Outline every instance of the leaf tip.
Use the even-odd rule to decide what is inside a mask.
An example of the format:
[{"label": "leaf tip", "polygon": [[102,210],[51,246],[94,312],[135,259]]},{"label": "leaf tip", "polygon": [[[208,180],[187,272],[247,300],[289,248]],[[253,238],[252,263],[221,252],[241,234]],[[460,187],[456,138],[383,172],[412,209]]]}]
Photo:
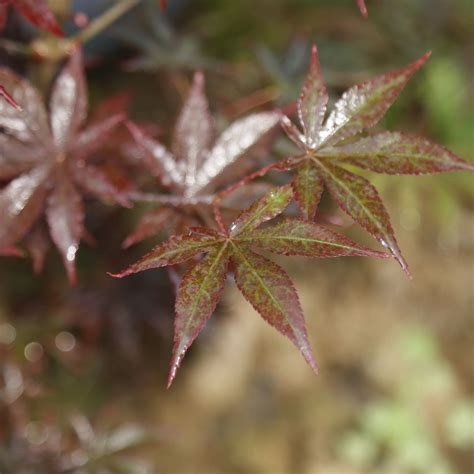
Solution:
[{"label": "leaf tip", "polygon": [[313,43],[311,51],[311,65],[314,67],[319,65],[319,57],[318,48],[316,44],[317,43]]}]

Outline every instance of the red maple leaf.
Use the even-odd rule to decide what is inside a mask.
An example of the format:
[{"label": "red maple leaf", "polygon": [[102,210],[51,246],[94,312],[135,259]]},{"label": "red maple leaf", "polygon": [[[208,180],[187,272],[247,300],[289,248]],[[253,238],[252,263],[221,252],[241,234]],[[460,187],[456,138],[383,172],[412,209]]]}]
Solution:
[{"label": "red maple leaf", "polygon": [[328,190],[341,209],[366,230],[393,254],[405,271],[409,274],[408,267],[400,252],[387,211],[377,191],[367,179],[346,169],[345,165],[353,165],[379,173],[420,175],[455,170],[474,170],[474,165],[458,157],[445,148],[421,137],[397,132],[384,132],[365,137],[359,135],[375,125],[390,107],[411,77],[428,59],[429,53],[404,68],[384,74],[350,88],[335,105],[333,110],[326,119],[328,93],[321,73],[317,50],[314,45],[310,70],[297,103],[298,117],[302,131],[285,116],[282,121],[282,125],[289,137],[297,146],[303,154],[288,159],[285,164],[297,171],[293,183],[296,200],[304,217],[309,220],[313,219],[324,188]]},{"label": "red maple leaf", "polygon": [[[135,125],[130,124],[130,129],[137,142],[146,154],[148,165],[163,185],[169,189],[169,206],[165,205],[144,215],[135,232],[126,239],[123,246],[127,247],[147,237],[157,234],[166,227],[176,227],[181,230],[189,225],[205,224],[205,216],[212,215],[210,211],[215,191],[222,180],[228,181],[235,177],[236,173],[235,167],[256,143],[278,124],[282,114],[274,111],[255,113],[235,121],[215,140],[214,124],[210,114],[207,99],[204,92],[204,77],[202,73],[196,73],[191,89],[177,122],[170,153],[161,143],[150,137]],[[252,198],[260,190],[251,186],[246,191]]]},{"label": "red maple leaf", "polygon": [[228,228],[219,231],[201,227],[190,228],[186,234],[173,236],[126,270],[114,276],[121,278],[141,271],[173,265],[192,260],[203,253],[207,255],[189,269],[182,278],[176,298],[175,341],[168,382],[168,387],[172,383],[185,353],[202,330],[214,311],[222,295],[229,269],[233,274],[238,288],[264,320],[290,339],[299,349],[307,362],[316,372],[316,366],[307,335],[303,314],[297,293],[290,278],[282,268],[254,251],[261,250],[283,255],[325,258],[347,256],[361,256],[386,257],[387,254],[362,247],[346,237],[314,223],[298,219],[285,218],[273,224],[259,227],[281,214],[293,199],[293,191],[290,184],[271,190],[237,217]]},{"label": "red maple leaf", "polygon": [[27,236],[26,244],[34,259],[36,270],[40,269],[47,247],[45,233],[39,225],[41,216],[45,216],[51,237],[62,256],[71,282],[75,281],[75,259],[80,240],[84,235],[84,208],[82,193],[92,194],[100,198],[111,199],[123,205],[128,205],[127,195],[113,183],[109,176],[96,166],[90,163],[90,159],[109,139],[111,135],[124,118],[124,113],[118,113],[105,119],[95,120],[84,128],[88,110],[88,101],[81,52],[77,49],[57,78],[52,90],[48,113],[38,92],[29,82],[7,69],[0,69],[0,82],[6,85],[15,101],[22,106],[22,111],[0,102],[0,125],[3,131],[0,135],[0,180],[9,182],[0,192],[0,213],[2,220],[0,231],[0,249],[10,248],[19,240]]}]

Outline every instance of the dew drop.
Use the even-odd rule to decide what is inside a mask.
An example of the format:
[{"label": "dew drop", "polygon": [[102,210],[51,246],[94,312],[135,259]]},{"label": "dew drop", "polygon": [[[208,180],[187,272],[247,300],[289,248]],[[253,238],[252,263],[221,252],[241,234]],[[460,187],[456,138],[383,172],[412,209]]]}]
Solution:
[{"label": "dew drop", "polygon": [[69,262],[73,262],[75,259],[76,253],[78,249],[77,246],[73,245],[70,245],[67,251],[66,258]]}]

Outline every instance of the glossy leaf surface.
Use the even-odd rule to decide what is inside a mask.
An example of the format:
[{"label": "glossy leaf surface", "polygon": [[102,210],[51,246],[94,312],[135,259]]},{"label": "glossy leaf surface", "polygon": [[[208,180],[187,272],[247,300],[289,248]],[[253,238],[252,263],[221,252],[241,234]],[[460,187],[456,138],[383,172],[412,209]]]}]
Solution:
[{"label": "glossy leaf surface", "polygon": [[[291,201],[293,192],[290,184],[269,191],[259,200],[241,213],[227,230],[217,231],[204,228],[191,228],[189,234],[172,237],[158,246],[148,255],[122,272],[113,276],[122,277],[145,270],[184,262],[202,253],[208,254],[201,261],[189,269],[183,278],[177,294],[176,307],[175,344],[169,378],[170,385],[186,351],[202,329],[214,310],[222,292],[229,259],[232,263],[231,267],[238,287],[245,297],[265,320],[292,341],[296,345],[312,368],[316,371],[316,365],[309,345],[302,312],[296,291],[286,272],[274,263],[255,253],[252,249],[257,248],[281,254],[317,257],[330,257],[350,255],[383,257],[387,255],[361,247],[348,239],[320,226],[299,220],[285,220],[273,225],[269,221],[282,213]],[[268,227],[260,228],[262,223],[267,223]]]},{"label": "glossy leaf surface", "polygon": [[[99,152],[124,118],[123,114],[117,114],[109,119],[97,120],[89,127],[84,129],[88,106],[87,91],[83,69],[81,52],[76,50],[57,78],[52,90],[49,117],[40,95],[28,81],[5,69],[0,69],[0,82],[6,85],[21,109],[16,109],[0,100],[0,126],[4,129],[0,139],[0,178],[12,180],[0,192],[0,248],[10,246],[27,235],[43,214],[47,217],[51,237],[61,254],[71,282],[75,281],[75,257],[83,232],[84,210],[82,194],[86,193],[101,198],[111,199],[123,205],[129,205],[127,194],[116,187],[112,180],[95,166],[84,161]],[[30,239],[28,246],[36,262],[40,262],[43,245],[39,239]],[[36,241],[42,248],[36,252],[34,248]],[[34,263],[37,269],[41,267],[41,263]]]},{"label": "glossy leaf surface", "polygon": [[[210,116],[208,104],[204,91],[204,77],[202,73],[197,73],[176,125],[171,151],[150,136],[133,123],[129,123],[129,128],[134,138],[145,154],[147,166],[163,185],[170,189],[170,196],[177,198],[169,209],[173,212],[175,219],[170,219],[169,223],[175,227],[193,225],[195,221],[206,225],[203,215],[211,218],[210,207],[192,203],[194,199],[199,204],[199,197],[207,197],[210,203],[217,189],[219,180],[225,178],[224,182],[231,180],[236,176],[240,177],[233,168],[261,139],[277,125],[281,117],[281,113],[276,111],[255,113],[232,122],[215,140],[214,122]],[[127,244],[137,241],[135,237],[141,233],[140,239],[151,235],[138,229],[126,239]],[[184,204],[179,204],[180,199]],[[186,213],[181,212],[186,208]]]},{"label": "glossy leaf surface", "polygon": [[[325,122],[323,120],[326,109],[325,87],[319,66],[317,50],[314,46],[310,69],[297,105],[301,130],[285,116],[280,123],[288,136],[303,152],[300,156],[287,158],[284,163],[285,167],[295,169],[296,173],[293,182],[295,199],[305,220],[313,220],[324,188],[327,188],[339,207],[388,249],[409,275],[408,267],[400,252],[387,210],[376,190],[366,179],[343,168],[346,163],[376,172],[390,174],[423,174],[457,170],[474,170],[473,165],[458,157],[448,150],[423,138],[395,132],[385,132],[362,138],[357,136],[378,123],[412,76],[429,58],[429,52],[406,67],[377,77],[350,88],[335,105]],[[361,10],[366,12],[364,3],[360,1]]]}]

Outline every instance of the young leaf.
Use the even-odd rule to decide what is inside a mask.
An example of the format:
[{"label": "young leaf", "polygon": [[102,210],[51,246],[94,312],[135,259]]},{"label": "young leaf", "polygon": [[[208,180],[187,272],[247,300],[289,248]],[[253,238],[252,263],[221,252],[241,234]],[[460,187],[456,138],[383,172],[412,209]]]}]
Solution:
[{"label": "young leaf", "polygon": [[[342,166],[349,164],[381,173],[394,174],[421,174],[457,170],[474,170],[474,166],[458,157],[446,149],[425,139],[406,134],[385,132],[364,138],[357,138],[358,134],[376,124],[391,105],[411,77],[429,57],[429,52],[407,67],[377,77],[355,86],[345,92],[321,127],[317,127],[325,113],[324,83],[320,71],[316,48],[313,48],[311,67],[298,103],[299,119],[302,131],[285,116],[280,122],[288,136],[304,152],[301,156],[284,159],[284,167],[296,169],[296,175],[293,181],[295,199],[305,219],[313,220],[324,187],[328,189],[333,198],[342,209],[388,249],[409,275],[408,267],[400,252],[388,214],[375,188],[364,178],[346,170]],[[313,104],[313,123],[301,112],[308,109],[308,104]],[[308,90],[313,87],[313,94]]]},{"label": "young leaf", "polygon": [[75,280],[74,261],[79,242],[83,235],[84,210],[82,200],[82,193],[90,193],[100,198],[110,198],[124,205],[128,205],[127,193],[122,191],[103,173],[96,167],[84,162],[92,153],[96,153],[110,138],[123,119],[123,113],[101,122],[97,121],[90,128],[82,129],[87,113],[87,92],[83,70],[81,52],[77,49],[57,78],[51,97],[49,118],[39,94],[29,82],[4,69],[0,69],[0,82],[7,86],[16,102],[22,107],[23,112],[0,101],[0,124],[2,131],[0,142],[0,176],[13,180],[0,193],[0,248],[9,247],[25,236],[44,213],[47,218],[51,236],[62,256],[71,282]]},{"label": "young leaf", "polygon": [[296,292],[287,274],[276,264],[253,252],[254,247],[281,254],[317,257],[328,257],[354,255],[385,257],[383,253],[369,250],[356,244],[348,239],[320,226],[299,220],[285,220],[281,223],[260,230],[259,226],[282,213],[291,201],[292,195],[291,184],[269,191],[258,201],[240,214],[227,230],[216,231],[204,228],[191,228],[189,234],[172,237],[155,248],[152,252],[114,277],[122,277],[145,270],[184,262],[202,253],[208,254],[187,272],[183,278],[177,294],[176,307],[175,342],[169,377],[169,386],[174,379],[178,368],[186,351],[202,329],[214,310],[222,293],[229,260],[239,289],[264,319],[291,340],[296,345],[312,368],[317,370],[308,340],[302,312]]}]

